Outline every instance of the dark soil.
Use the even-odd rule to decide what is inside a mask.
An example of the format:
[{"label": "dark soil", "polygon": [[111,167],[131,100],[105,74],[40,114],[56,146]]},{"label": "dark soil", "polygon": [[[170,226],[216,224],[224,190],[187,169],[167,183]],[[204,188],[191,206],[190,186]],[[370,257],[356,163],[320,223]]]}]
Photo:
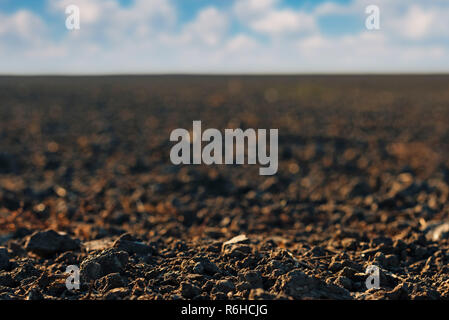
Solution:
[{"label": "dark soil", "polygon": [[[0,77],[0,299],[400,299],[449,299],[449,76],[329,76],[273,77],[154,76],[150,77]],[[258,165],[194,165],[176,166],[170,163],[170,132],[176,128],[192,129],[192,120],[201,120],[204,128],[279,128],[279,172],[273,176],[259,176]],[[65,287],[66,269],[70,264],[81,267],[81,289],[72,292]],[[365,270],[370,264],[380,267],[380,289],[367,290]],[[234,236],[246,235],[228,243]]]}]

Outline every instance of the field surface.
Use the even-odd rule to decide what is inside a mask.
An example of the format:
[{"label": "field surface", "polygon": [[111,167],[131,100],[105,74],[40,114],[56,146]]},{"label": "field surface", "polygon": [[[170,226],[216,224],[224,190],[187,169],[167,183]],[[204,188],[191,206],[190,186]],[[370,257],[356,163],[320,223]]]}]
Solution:
[{"label": "field surface", "polygon": [[[0,299],[449,299],[449,76],[380,76],[172,76],[74,77],[0,77]],[[177,127],[192,130],[192,120],[201,120],[203,129],[250,128],[279,129],[279,170],[275,176],[259,176],[259,165],[173,165],[170,161],[170,132]],[[81,287],[72,292],[65,287],[66,268],[71,265],[81,268]],[[380,289],[367,289],[365,269],[372,264],[379,267]]]}]

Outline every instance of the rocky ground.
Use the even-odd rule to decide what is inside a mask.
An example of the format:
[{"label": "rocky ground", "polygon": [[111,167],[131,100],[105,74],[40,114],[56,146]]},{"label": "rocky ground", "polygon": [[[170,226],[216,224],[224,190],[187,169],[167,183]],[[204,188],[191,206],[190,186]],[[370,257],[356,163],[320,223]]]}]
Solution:
[{"label": "rocky ground", "polygon": [[[210,77],[167,76],[163,77],[53,78],[0,78],[0,299],[379,299],[449,299],[449,125],[449,76],[406,76]],[[173,166],[169,159],[171,130],[178,127],[191,130],[192,120],[201,120],[204,128],[279,128],[279,172],[274,176],[258,176],[258,166]],[[80,266],[82,287],[74,292],[65,287],[66,269],[69,265]],[[365,289],[366,269],[370,264],[380,267],[380,289]]]}]

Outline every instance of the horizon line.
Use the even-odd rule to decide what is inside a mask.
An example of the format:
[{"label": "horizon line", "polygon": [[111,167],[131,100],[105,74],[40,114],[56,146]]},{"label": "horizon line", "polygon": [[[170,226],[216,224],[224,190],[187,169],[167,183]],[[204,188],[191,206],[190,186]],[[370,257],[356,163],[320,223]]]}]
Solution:
[{"label": "horizon line", "polygon": [[25,73],[0,73],[0,77],[123,77],[156,76],[244,76],[242,77],[249,76],[405,76],[440,76],[449,75],[449,71],[435,72],[430,71],[422,72],[417,71],[403,72],[390,72],[384,71],[382,72],[302,72],[244,72],[240,73],[224,72],[174,72],[124,73],[117,72],[107,73]]}]

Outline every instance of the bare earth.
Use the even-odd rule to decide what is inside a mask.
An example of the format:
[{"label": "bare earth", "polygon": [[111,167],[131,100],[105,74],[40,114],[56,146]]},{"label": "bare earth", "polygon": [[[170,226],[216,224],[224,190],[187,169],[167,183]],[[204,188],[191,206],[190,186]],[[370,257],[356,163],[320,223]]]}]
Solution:
[{"label": "bare earth", "polygon": [[[449,76],[300,76],[282,77],[144,76],[138,77],[60,77],[0,78],[0,299],[373,299],[449,299]],[[273,176],[259,176],[259,165],[196,165],[176,166],[170,163],[170,132],[177,127],[191,130],[193,120],[201,120],[204,128],[279,128],[279,172]],[[66,269],[70,264],[81,267],[81,289],[74,291],[65,288]],[[367,290],[365,270],[370,264],[380,267],[380,289]],[[224,243],[237,235],[247,235],[228,243]]]}]

